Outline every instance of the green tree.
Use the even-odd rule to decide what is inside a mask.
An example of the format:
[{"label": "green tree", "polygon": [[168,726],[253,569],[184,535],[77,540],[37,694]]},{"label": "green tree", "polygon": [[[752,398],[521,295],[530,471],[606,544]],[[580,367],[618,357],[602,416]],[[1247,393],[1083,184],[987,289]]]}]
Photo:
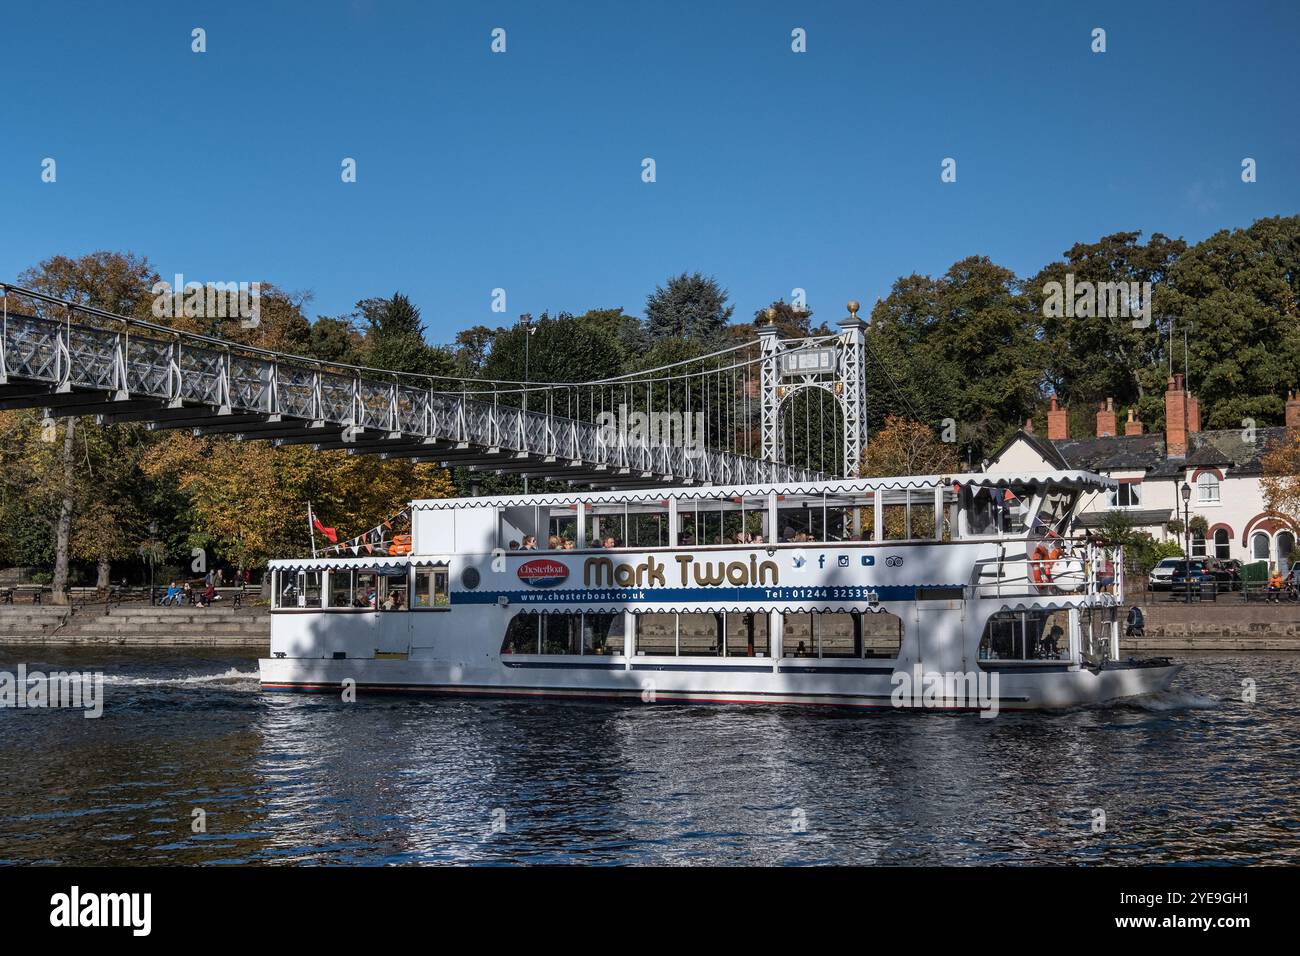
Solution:
[{"label": "green tree", "polygon": [[1041,324],[1045,379],[1053,391],[1065,402],[1082,408],[1114,397],[1120,406],[1137,405],[1144,415],[1155,415],[1163,391],[1164,323],[1153,307],[1150,325],[1135,326],[1133,317],[1071,314],[1047,315],[1048,283],[1065,285],[1070,274],[1075,289],[1088,282],[1095,289],[1103,283],[1152,283],[1153,296],[1163,286],[1176,259],[1186,250],[1186,243],[1155,233],[1147,244],[1140,244],[1140,231],[1111,234],[1093,243],[1077,243],[1064,253],[1063,260],[1050,263],[1024,284],[1024,293]]},{"label": "green tree", "polygon": [[1156,298],[1157,310],[1173,317],[1174,367],[1182,368],[1182,332],[1186,330],[1189,384],[1202,401],[1206,428],[1239,428],[1247,418],[1262,426],[1282,422],[1285,391],[1300,383],[1300,216],[1259,219],[1247,229],[1223,230],[1185,251],[1170,270],[1168,284]]},{"label": "green tree", "polygon": [[706,277],[697,272],[692,274],[683,273],[670,279],[647,297],[646,308],[646,332],[653,341],[669,337],[686,337],[712,343],[721,340],[735,308],[727,304],[728,294],[713,277]]},{"label": "green tree", "polygon": [[403,294],[395,293],[389,299],[366,299],[357,303],[357,307],[368,325],[364,364],[379,369],[426,375],[453,375],[456,367],[449,351],[431,346],[426,341],[420,310]]},{"label": "green tree", "polygon": [[889,296],[875,305],[867,338],[868,376],[876,382],[869,394],[869,421],[881,421],[891,414],[922,421],[937,429],[951,418],[961,444],[983,454],[1004,439],[1029,417],[1042,394],[1043,378],[1037,320],[1013,273],[983,257],[970,257],[954,264],[940,279],[914,275],[897,280]]}]

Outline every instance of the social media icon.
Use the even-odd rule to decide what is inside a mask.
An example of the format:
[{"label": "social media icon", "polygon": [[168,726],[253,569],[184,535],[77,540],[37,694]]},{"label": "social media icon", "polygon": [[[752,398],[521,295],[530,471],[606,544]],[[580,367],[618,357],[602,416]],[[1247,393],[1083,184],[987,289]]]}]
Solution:
[{"label": "social media icon", "polygon": [[848,555],[838,555],[838,566],[842,568],[847,568],[850,562]]},{"label": "social media icon", "polygon": [[874,555],[863,555],[861,558],[861,565],[865,567],[874,566],[875,560]]}]

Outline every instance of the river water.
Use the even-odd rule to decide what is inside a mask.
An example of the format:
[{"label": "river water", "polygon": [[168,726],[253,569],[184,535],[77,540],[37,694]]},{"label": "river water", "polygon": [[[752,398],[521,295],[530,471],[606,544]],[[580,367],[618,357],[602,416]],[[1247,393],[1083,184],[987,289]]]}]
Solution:
[{"label": "river water", "polygon": [[[995,717],[911,712],[861,713],[774,707],[642,705],[374,696],[346,705],[337,698],[260,692],[254,652],[0,647],[0,670],[98,670],[105,674],[105,707],[97,720],[74,710],[0,709],[0,863],[131,864],[305,863],[960,864],[1023,863],[1299,863],[1300,850],[1300,655],[1280,653],[1193,654],[1170,692],[1119,706]],[[1242,700],[1244,680],[1254,681],[1255,702]],[[207,832],[192,832],[199,809]]]}]

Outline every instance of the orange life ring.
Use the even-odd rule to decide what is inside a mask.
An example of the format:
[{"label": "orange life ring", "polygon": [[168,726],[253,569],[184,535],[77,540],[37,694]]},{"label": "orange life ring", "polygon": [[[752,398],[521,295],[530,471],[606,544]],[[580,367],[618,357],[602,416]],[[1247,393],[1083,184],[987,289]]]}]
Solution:
[{"label": "orange life ring", "polygon": [[1038,544],[1033,553],[1031,560],[1031,575],[1035,584],[1052,584],[1052,568],[1055,563],[1062,555],[1063,551],[1057,542],[1053,542],[1050,547],[1046,540]]}]

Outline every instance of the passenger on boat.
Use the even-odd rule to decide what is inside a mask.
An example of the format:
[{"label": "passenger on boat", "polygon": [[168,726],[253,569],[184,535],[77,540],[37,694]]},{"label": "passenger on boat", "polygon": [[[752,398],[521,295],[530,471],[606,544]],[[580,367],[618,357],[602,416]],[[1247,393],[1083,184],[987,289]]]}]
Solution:
[{"label": "passenger on boat", "polygon": [[603,548],[610,550],[614,549],[618,547],[616,540],[613,535],[606,535],[603,540],[602,543]]},{"label": "passenger on boat", "polygon": [[552,534],[548,539],[548,549],[553,550],[559,550],[562,546],[562,541],[560,536]]},{"label": "passenger on boat", "polygon": [[575,546],[574,541],[570,538],[564,538],[562,544],[562,550],[573,550]]},{"label": "passenger on boat", "polygon": [[537,546],[536,537],[533,535],[528,535],[523,538],[522,549],[525,550],[537,550]]},{"label": "passenger on boat", "polygon": [[798,643],[794,656],[799,657],[808,657],[806,646],[804,641],[800,640]]},{"label": "passenger on boat", "polygon": [[519,542],[516,540],[510,540],[508,546],[509,550],[519,550],[520,546]]}]

